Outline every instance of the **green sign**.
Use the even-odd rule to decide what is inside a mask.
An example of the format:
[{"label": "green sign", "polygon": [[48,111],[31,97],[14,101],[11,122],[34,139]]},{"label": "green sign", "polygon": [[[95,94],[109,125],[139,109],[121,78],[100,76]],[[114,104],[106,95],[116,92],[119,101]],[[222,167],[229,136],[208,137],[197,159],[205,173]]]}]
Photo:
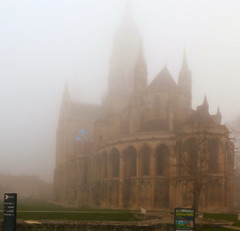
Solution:
[{"label": "green sign", "polygon": [[194,209],[180,208],[175,208],[174,219],[174,227],[175,231],[190,231],[194,230],[195,220],[195,213]]}]

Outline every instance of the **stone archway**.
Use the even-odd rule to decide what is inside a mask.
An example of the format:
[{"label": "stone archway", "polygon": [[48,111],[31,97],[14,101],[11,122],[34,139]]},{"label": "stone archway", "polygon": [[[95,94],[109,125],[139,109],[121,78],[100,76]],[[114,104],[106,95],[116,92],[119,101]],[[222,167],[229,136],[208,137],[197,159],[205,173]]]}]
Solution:
[{"label": "stone archway", "polygon": [[148,144],[145,144],[140,147],[139,152],[139,169],[138,188],[138,195],[137,193],[138,199],[138,203],[139,207],[143,207],[148,209],[152,208],[153,196],[153,188],[154,188],[153,184],[153,180],[151,176],[152,175],[150,170],[152,166],[151,167],[151,162],[152,150],[149,146]]},{"label": "stone archway", "polygon": [[101,176],[100,193],[100,205],[101,207],[105,207],[107,206],[108,196],[108,181],[107,183],[108,175],[108,158],[107,151],[106,153],[105,151],[101,153]]},{"label": "stone archway", "polygon": [[168,177],[169,173],[168,174],[169,168],[169,150],[167,146],[163,144],[160,145],[155,149],[156,171],[155,189],[154,192],[154,207],[159,208],[168,208],[169,204],[169,181]]},{"label": "stone archway", "polygon": [[168,147],[166,145],[160,144],[156,149],[156,176],[168,176],[169,163],[168,159],[169,153]]},{"label": "stone archway", "polygon": [[123,170],[124,174],[124,178],[123,197],[123,203],[124,207],[128,208],[135,207],[133,206],[136,205],[137,198],[136,200],[137,190],[136,178],[137,174],[137,153],[136,149],[132,146],[130,146],[124,150],[123,155],[124,168]]},{"label": "stone archway", "polygon": [[150,174],[150,156],[151,150],[149,146],[147,145],[143,145],[140,149],[140,175],[143,176],[149,176]]},{"label": "stone archway", "polygon": [[137,173],[137,152],[135,148],[131,146],[130,146],[126,149],[125,149],[123,153],[124,157],[125,174],[125,178],[127,178],[127,179],[132,177],[136,177]]},{"label": "stone archway", "polygon": [[119,177],[120,167],[120,155],[119,151],[115,148],[110,152],[110,177],[113,178]]},{"label": "stone archway", "polygon": [[110,171],[108,185],[108,200],[110,207],[118,207],[119,205],[119,185],[120,167],[120,155],[119,151],[115,148],[113,148],[109,155],[110,167]]},{"label": "stone archway", "polygon": [[219,173],[220,170],[219,167],[220,156],[222,151],[222,146],[221,142],[217,139],[210,139],[208,143],[208,162],[209,172],[214,174]]},{"label": "stone archway", "polygon": [[102,178],[103,180],[108,178],[108,157],[106,152],[104,152],[101,154],[102,160]]}]

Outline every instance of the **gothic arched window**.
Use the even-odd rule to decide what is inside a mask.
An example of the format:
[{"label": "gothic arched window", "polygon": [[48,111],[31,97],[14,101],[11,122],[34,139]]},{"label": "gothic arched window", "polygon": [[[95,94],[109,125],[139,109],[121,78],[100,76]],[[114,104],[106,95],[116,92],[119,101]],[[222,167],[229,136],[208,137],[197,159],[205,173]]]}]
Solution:
[{"label": "gothic arched window", "polygon": [[124,152],[124,156],[125,166],[126,170],[125,168],[125,173],[127,178],[136,176],[137,174],[137,162],[136,164],[137,160],[136,161],[137,157],[137,154],[136,149],[132,147],[128,147]]},{"label": "gothic arched window", "polygon": [[145,176],[149,175],[150,171],[150,150],[149,146],[145,145],[141,148],[140,152],[141,158],[141,175]]},{"label": "gothic arched window", "polygon": [[[203,162],[203,155],[199,156],[199,149],[201,149],[201,148],[197,139],[193,138],[191,138],[187,140],[186,145],[186,155],[183,156],[183,161],[181,165],[181,168],[188,174],[192,175],[196,175],[198,171],[198,162]],[[203,154],[202,152],[201,154]]]},{"label": "gothic arched window", "polygon": [[120,155],[117,149],[113,149],[110,154],[111,162],[111,177],[119,177],[120,163]]},{"label": "gothic arched window", "polygon": [[214,140],[210,140],[208,145],[209,155],[209,171],[212,173],[218,173],[219,171],[219,160],[221,144],[219,140],[215,139]]},{"label": "gothic arched window", "polygon": [[107,153],[104,152],[102,155],[102,173],[103,179],[106,179],[108,176],[108,164]]},{"label": "gothic arched window", "polygon": [[157,147],[156,152],[156,174],[159,176],[163,176],[168,174],[168,153],[169,153],[168,149],[166,145],[161,145]]}]

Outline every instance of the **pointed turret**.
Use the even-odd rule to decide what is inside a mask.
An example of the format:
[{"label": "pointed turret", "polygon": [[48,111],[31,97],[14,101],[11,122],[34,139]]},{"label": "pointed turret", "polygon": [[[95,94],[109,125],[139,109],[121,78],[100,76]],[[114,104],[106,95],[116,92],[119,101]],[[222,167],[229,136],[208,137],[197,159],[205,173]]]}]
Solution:
[{"label": "pointed turret", "polygon": [[183,60],[180,72],[179,73],[178,83],[178,87],[181,93],[182,95],[183,93],[184,98],[182,103],[187,105],[188,108],[191,108],[192,94],[192,82],[191,73],[188,67],[187,59],[185,50],[184,48],[183,59]]},{"label": "pointed turret", "polygon": [[202,106],[207,110],[209,109],[209,106],[208,101],[206,96],[205,94],[204,99]]},{"label": "pointed turret", "polygon": [[222,115],[220,111],[220,108],[218,106],[217,112],[217,116],[221,117],[222,119]]},{"label": "pointed turret", "polygon": [[140,44],[137,61],[135,66],[134,73],[134,87],[135,93],[139,93],[140,92],[147,87],[147,67],[144,56],[143,51],[143,49],[142,44]]},{"label": "pointed turret", "polygon": [[222,115],[219,108],[218,106],[217,112],[213,117],[215,123],[220,124],[221,124],[222,116]]},{"label": "pointed turret", "polygon": [[204,99],[202,105],[201,105],[197,107],[197,111],[199,114],[200,115],[204,118],[208,117],[210,116],[209,111],[209,106],[208,101],[206,96],[205,94]]},{"label": "pointed turret", "polygon": [[209,106],[208,101],[206,95],[205,96],[202,104],[198,106],[195,112],[189,117],[188,122],[195,123],[208,123],[214,121],[214,119],[209,113]]}]

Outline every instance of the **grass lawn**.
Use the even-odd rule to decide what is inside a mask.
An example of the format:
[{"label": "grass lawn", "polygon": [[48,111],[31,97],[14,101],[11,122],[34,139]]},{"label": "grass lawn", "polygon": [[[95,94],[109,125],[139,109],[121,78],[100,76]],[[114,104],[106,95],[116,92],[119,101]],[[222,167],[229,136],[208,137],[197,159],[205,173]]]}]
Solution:
[{"label": "grass lawn", "polygon": [[[44,201],[37,200],[33,200],[27,199],[29,200],[18,200],[17,211],[17,219],[26,220],[72,220],[77,221],[75,220],[84,221],[82,220],[89,221],[135,221],[138,219],[133,216],[133,211],[125,210],[95,209],[75,208],[65,207]],[[238,220],[237,214],[222,214],[204,213],[203,216],[205,218],[220,220],[231,221],[236,225],[240,226],[240,222]],[[203,230],[206,231],[223,231],[228,229],[220,228],[213,228],[209,230]],[[4,208],[2,202],[0,202],[0,208]],[[0,219],[2,216],[2,210],[0,216]]]},{"label": "grass lawn", "polygon": [[18,212],[17,217],[18,219],[25,220],[64,220],[85,221],[136,221],[137,219],[130,213],[120,213],[114,212],[116,213],[106,212],[103,213],[99,212],[86,212],[88,211],[81,213],[61,212]]},{"label": "grass lawn", "polygon": [[223,220],[233,222],[233,225],[236,226],[240,226],[240,221],[238,221],[238,216],[237,214],[229,213],[221,213],[217,214],[213,213],[205,213],[204,212],[203,217],[206,218],[217,220]]},{"label": "grass lawn", "polygon": [[[79,210],[76,208],[66,208],[62,206],[58,205],[45,201],[41,200],[25,199],[20,199],[22,200],[18,200],[17,205],[17,209],[23,211],[64,211],[62,210],[66,211]],[[3,202],[2,203],[1,201],[0,206],[3,207]]]},{"label": "grass lawn", "polygon": [[[134,217],[132,212],[128,210],[92,209],[87,209],[63,207],[62,206],[47,202],[38,200],[18,200],[17,209],[17,219],[26,220],[72,220],[77,221],[77,220],[81,221],[85,220],[86,221],[134,221],[139,220]],[[0,215],[2,218],[2,211]],[[1,207],[3,208],[2,202]]]},{"label": "grass lawn", "polygon": [[212,213],[204,213],[203,216],[205,218],[213,219],[218,220],[222,220],[236,222],[238,221],[238,217],[237,214],[227,213],[218,213],[220,214]]},{"label": "grass lawn", "polygon": [[201,229],[197,231],[235,231],[233,229],[221,228],[208,228],[206,229]]}]

